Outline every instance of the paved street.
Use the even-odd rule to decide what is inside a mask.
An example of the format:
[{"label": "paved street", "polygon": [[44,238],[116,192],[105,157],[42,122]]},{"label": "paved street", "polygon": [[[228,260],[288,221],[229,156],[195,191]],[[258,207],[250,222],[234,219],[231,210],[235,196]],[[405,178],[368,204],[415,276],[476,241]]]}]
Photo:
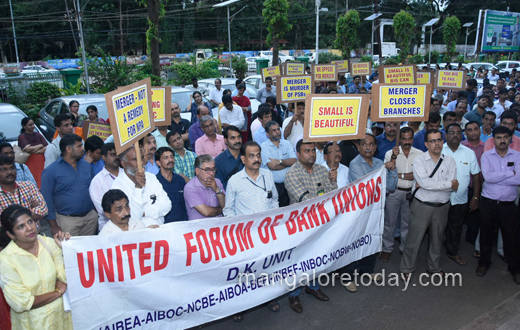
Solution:
[{"label": "paved street", "polygon": [[[200,327],[208,330],[231,329],[412,329],[461,329],[474,330],[499,329],[503,330],[520,329],[520,286],[514,283],[510,274],[507,270],[507,265],[494,251],[492,259],[493,263],[486,277],[476,277],[477,260],[472,257],[473,246],[466,242],[462,243],[461,255],[467,260],[467,266],[459,266],[443,254],[441,262],[444,271],[453,273],[460,272],[462,276],[462,287],[420,287],[418,283],[418,274],[426,270],[426,245],[424,241],[418,262],[418,268],[407,290],[403,292],[403,281],[399,287],[359,287],[357,293],[350,293],[341,286],[328,286],[321,289],[331,298],[328,302],[321,302],[304,292],[300,297],[304,312],[299,315],[290,309],[286,295],[280,298],[281,308],[280,313],[272,313],[265,307],[257,307],[247,312],[242,323],[234,323],[229,317]],[[388,263],[382,265],[386,272],[399,272],[400,254],[394,251]],[[382,267],[378,260],[377,267]]]}]

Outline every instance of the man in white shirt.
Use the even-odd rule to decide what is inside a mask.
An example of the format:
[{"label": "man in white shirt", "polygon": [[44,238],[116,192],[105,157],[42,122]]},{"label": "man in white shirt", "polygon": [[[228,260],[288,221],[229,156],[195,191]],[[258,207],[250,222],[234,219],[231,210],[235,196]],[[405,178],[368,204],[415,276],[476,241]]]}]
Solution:
[{"label": "man in white shirt", "polygon": [[401,146],[387,151],[384,158],[385,163],[395,159],[398,176],[398,181],[396,190],[388,194],[385,205],[384,229],[383,238],[383,250],[379,257],[382,262],[387,262],[393,250],[395,230],[399,219],[397,215],[401,214],[400,237],[401,237],[399,249],[401,253],[404,251],[410,218],[410,203],[406,196],[412,193],[412,187],[414,180],[413,168],[412,164],[417,156],[424,152],[412,146],[414,139],[414,131],[409,127],[404,127],[400,129],[400,138]]},{"label": "man in white shirt", "polygon": [[[110,219],[100,232],[99,235],[101,236],[129,231],[131,231],[148,228],[141,220],[132,219],[127,195],[119,189],[112,189],[105,193],[102,200],[102,204],[105,216]],[[149,228],[158,228],[158,225],[150,225]]]},{"label": "man in white shirt", "polygon": [[500,77],[497,73],[496,69],[494,67],[491,71],[491,73],[489,73],[487,78],[488,78],[490,82],[497,81]]},{"label": "man in white shirt", "polygon": [[221,88],[221,81],[218,77],[214,82],[216,88],[211,91],[209,97],[215,104],[220,104],[222,101],[223,94],[223,90]]},{"label": "man in white shirt", "polygon": [[257,129],[255,133],[253,135],[253,140],[259,144],[260,145],[264,142],[268,140],[265,127],[268,122],[272,121],[272,115],[270,107],[266,104],[262,104],[259,106],[258,113],[258,119],[261,123],[261,127]]},{"label": "man in white shirt", "polygon": [[232,97],[229,95],[223,95],[222,100],[224,107],[219,111],[220,120],[222,124],[222,128],[224,129],[230,125],[237,126],[235,127],[241,128],[245,125],[245,118],[241,107],[233,103]]},{"label": "man in white shirt", "polygon": [[298,102],[294,116],[289,117],[285,119],[282,126],[282,130],[284,138],[289,141],[294,147],[298,141],[298,139],[303,133],[303,129],[305,109],[305,102]]},{"label": "man in white shirt", "polygon": [[508,92],[509,92],[507,88],[501,88],[499,91],[499,97],[498,99],[494,101],[494,106],[492,109],[496,114],[498,119],[499,117],[500,119],[501,114],[505,111],[509,110],[509,108],[512,104],[512,102],[507,99],[508,97]]},{"label": "man in white shirt", "polygon": [[446,234],[446,245],[448,257],[453,260],[458,264],[462,266],[466,265],[465,261],[458,253],[464,220],[468,211],[468,189],[471,177],[473,181],[473,197],[470,203],[470,210],[473,211],[478,208],[481,187],[480,172],[480,168],[475,153],[470,149],[460,144],[462,140],[462,131],[459,125],[455,123],[449,125],[446,129],[446,142],[443,147],[442,152],[445,156],[450,156],[455,158],[457,179],[459,184],[457,189],[451,193]]},{"label": "man in white shirt", "polygon": [[74,130],[74,127],[72,123],[72,116],[70,113],[58,114],[54,119],[54,123],[55,127],[58,132],[58,135],[47,147],[44,154],[45,160],[44,168],[46,168],[53,163],[59,158],[61,154],[60,147],[60,142],[62,137],[69,134],[72,134]]},{"label": "man in white shirt", "polygon": [[348,167],[340,163],[342,156],[341,148],[337,144],[335,150],[335,156],[333,159],[332,151],[334,150],[333,143],[327,143],[323,149],[323,155],[325,162],[321,164],[324,165],[329,172],[331,168],[337,168],[337,182],[338,188],[344,187],[350,183],[348,176],[349,170]]},{"label": "man in white shirt", "polygon": [[[134,147],[130,147],[119,156],[124,171],[116,178],[111,189],[121,189],[130,199],[131,215],[133,219],[141,220],[146,225],[160,225],[164,223],[164,217],[171,209],[171,201],[154,174],[147,172],[143,172],[143,169],[138,169],[136,152]],[[144,155],[141,155],[141,160],[144,165]]]},{"label": "man in white shirt", "polygon": [[120,166],[120,161],[115,149],[114,143],[107,143],[101,149],[101,156],[105,164],[104,168],[92,179],[89,189],[89,193],[92,201],[98,213],[98,229],[101,231],[109,219],[105,215],[102,206],[102,199],[104,195],[111,187],[114,181],[123,170]]}]

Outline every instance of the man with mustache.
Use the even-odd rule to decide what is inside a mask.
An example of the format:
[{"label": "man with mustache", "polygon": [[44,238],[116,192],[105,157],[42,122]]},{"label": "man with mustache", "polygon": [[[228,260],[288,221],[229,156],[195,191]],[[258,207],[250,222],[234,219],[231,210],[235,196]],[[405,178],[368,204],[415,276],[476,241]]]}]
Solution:
[{"label": "man with mustache", "polygon": [[[500,126],[503,126],[509,129],[513,133],[514,133],[518,123],[518,117],[514,111],[509,110],[503,112],[500,118]],[[510,140],[510,144],[509,147],[514,150],[520,152],[520,137],[513,134]],[[490,137],[486,142],[484,146],[484,152],[486,152],[493,149],[496,145],[495,140],[494,142],[494,137]]]},{"label": "man with mustache", "polygon": [[[106,217],[110,219],[100,232],[100,236],[117,233],[121,233],[123,231],[132,231],[147,228],[147,226],[140,220],[132,219],[131,214],[128,197],[124,192],[118,189],[111,189],[104,194],[102,201],[102,206]],[[159,225],[150,225],[148,228],[159,228]]]},{"label": "man with mustache", "polygon": [[495,147],[482,155],[481,161],[484,180],[482,192],[480,214],[480,245],[481,257],[475,273],[479,276],[485,276],[491,264],[492,246],[495,227],[497,222],[502,233],[505,257],[508,267],[516,284],[520,284],[520,250],[518,244],[519,212],[514,202],[517,195],[517,188],[520,184],[520,153],[509,146],[513,132],[505,126],[498,126],[493,131],[493,139]]},{"label": "man with mustache", "polygon": [[293,147],[289,141],[281,139],[282,135],[279,124],[275,121],[270,121],[265,126],[266,134],[269,140],[262,143],[262,148],[264,151],[262,154],[262,168],[269,169],[272,173],[279,197],[280,208],[289,205],[290,201],[284,183],[286,175],[290,168],[296,161],[296,156]]},{"label": "man with mustache", "polygon": [[172,206],[171,202],[156,176],[148,172],[144,172],[144,155],[141,151],[141,160],[143,168],[138,168],[137,156],[134,145],[124,151],[119,156],[120,162],[124,170],[113,182],[111,189],[119,189],[129,196],[129,203],[131,211],[131,215],[133,219],[140,220],[147,226],[154,225],[161,225],[165,222],[164,217],[171,210]]},{"label": "man with mustache", "polygon": [[[462,266],[466,265],[465,261],[458,253],[463,224],[469,208],[472,212],[479,207],[480,191],[481,182],[480,179],[480,168],[475,153],[470,149],[461,145],[462,137],[462,130],[459,124],[453,123],[446,127],[446,138],[447,142],[443,145],[442,153],[455,159],[457,170],[457,179],[459,183],[458,189],[451,193],[446,234],[446,244],[448,257],[453,260],[458,264]],[[473,195],[468,207],[468,189],[470,182],[472,178],[473,186]]]},{"label": "man with mustache", "polygon": [[174,150],[175,164],[174,169],[174,173],[178,174],[183,177],[186,183],[190,181],[195,175],[195,169],[194,165],[197,155],[193,152],[189,150],[186,150],[185,145],[183,142],[182,135],[176,131],[172,131],[167,134],[167,140],[170,148]]},{"label": "man with mustache", "polygon": [[187,183],[184,189],[184,197],[189,220],[217,217],[221,217],[225,204],[225,192],[221,182],[215,175],[217,171],[213,157],[207,154],[203,154],[198,156],[195,161],[195,177]]},{"label": "man with mustache", "polygon": [[146,137],[142,138],[139,142],[140,149],[144,149],[144,153],[146,161],[145,167],[145,171],[157,175],[159,172],[159,168],[155,162],[154,157],[157,150],[157,145],[156,140],[152,133],[148,133]]},{"label": "man with mustache", "polygon": [[227,149],[215,158],[215,164],[217,168],[216,178],[218,178],[222,183],[224,189],[227,189],[228,180],[236,173],[243,169],[244,165],[240,158],[240,149],[242,145],[242,138],[240,129],[235,126],[231,125],[222,131],[227,147]]},{"label": "man with mustache", "polygon": [[423,153],[418,149],[412,147],[414,136],[414,131],[409,127],[403,127],[400,131],[400,138],[401,146],[388,151],[385,155],[385,163],[395,159],[398,179],[396,191],[388,193],[385,204],[385,209],[383,241],[383,250],[379,258],[383,262],[387,262],[393,250],[395,229],[398,219],[399,212],[401,215],[401,230],[400,228],[401,237],[399,249],[401,254],[404,250],[410,218],[410,204],[407,195],[411,193],[412,187],[414,180],[412,165],[416,157]]},{"label": "man with mustache", "polygon": [[[16,168],[17,176],[16,174],[16,178],[17,182],[24,181],[30,182],[37,185],[37,184],[29,168],[24,164],[20,164],[16,162],[14,164]],[[13,147],[9,142],[2,142],[0,145],[0,155],[6,155],[10,157],[15,161],[15,155]]]},{"label": "man with mustache", "polygon": [[377,152],[375,155],[375,157],[381,160],[384,160],[386,153],[393,148],[396,144],[397,131],[399,128],[399,122],[384,122],[384,133],[376,137],[377,145]]},{"label": "man with mustache", "polygon": [[92,201],[98,213],[98,229],[101,231],[104,225],[108,222],[108,218],[105,215],[101,203],[104,195],[111,187],[114,181],[123,170],[120,166],[120,160],[116,152],[114,143],[107,143],[101,147],[101,157],[105,164],[103,169],[93,178],[89,188],[89,193]]},{"label": "man with mustache", "polygon": [[180,175],[174,173],[175,159],[174,152],[168,147],[160,147],[155,154],[155,160],[161,171],[157,175],[158,180],[171,201],[172,207],[170,211],[165,216],[165,223],[180,221],[186,221],[188,220],[183,193],[186,182]]},{"label": "man with mustache", "polygon": [[213,118],[209,116],[203,116],[199,121],[204,134],[196,141],[195,146],[195,154],[200,155],[208,154],[213,157],[217,156],[224,151],[227,147],[224,141],[224,137],[221,135],[216,133],[215,128],[215,123]]}]

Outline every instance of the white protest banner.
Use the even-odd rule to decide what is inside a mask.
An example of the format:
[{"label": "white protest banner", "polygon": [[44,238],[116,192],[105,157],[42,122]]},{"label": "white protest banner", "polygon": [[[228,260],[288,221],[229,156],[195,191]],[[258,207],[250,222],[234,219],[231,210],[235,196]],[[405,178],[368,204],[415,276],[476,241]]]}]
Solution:
[{"label": "white protest banner", "polygon": [[63,244],[63,248],[73,320],[75,330],[90,329],[112,330],[117,329],[185,329],[226,317],[274,299],[322,274],[328,273],[381,250],[386,186],[386,169],[382,167],[347,186],[314,199],[291,206],[242,217],[204,219],[166,224],[157,229],[146,229],[104,236],[74,237]]}]

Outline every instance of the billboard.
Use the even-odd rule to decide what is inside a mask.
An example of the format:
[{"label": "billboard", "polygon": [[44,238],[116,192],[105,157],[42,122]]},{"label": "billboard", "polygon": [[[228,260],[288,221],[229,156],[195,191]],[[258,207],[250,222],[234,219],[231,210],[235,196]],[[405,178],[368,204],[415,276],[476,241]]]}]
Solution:
[{"label": "billboard", "polygon": [[485,12],[482,36],[481,52],[516,52],[520,50],[520,13],[506,12],[502,11],[486,10]]}]

